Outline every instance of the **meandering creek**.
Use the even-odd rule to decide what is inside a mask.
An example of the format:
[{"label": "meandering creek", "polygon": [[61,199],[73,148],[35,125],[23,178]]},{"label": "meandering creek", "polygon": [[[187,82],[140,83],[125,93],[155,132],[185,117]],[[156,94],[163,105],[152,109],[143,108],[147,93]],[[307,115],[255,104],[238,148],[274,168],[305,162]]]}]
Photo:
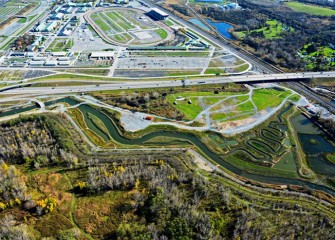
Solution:
[{"label": "meandering creek", "polygon": [[[210,150],[200,139],[191,133],[167,131],[159,130],[154,132],[150,132],[147,134],[135,139],[130,139],[123,136],[118,128],[116,123],[108,116],[97,109],[86,104],[82,104],[77,107],[84,115],[85,121],[90,129],[100,135],[104,134],[107,139],[107,135],[95,126],[88,114],[91,114],[100,119],[105,125],[114,141],[127,145],[142,145],[149,140],[159,137],[171,137],[176,139],[185,140],[191,143],[200,149],[207,157],[221,166],[237,175],[239,175],[248,179],[266,183],[283,184],[289,184],[309,187],[309,188],[323,191],[331,194],[335,196],[335,191],[327,187],[301,180],[270,176],[266,176],[249,173],[241,170],[231,165],[225,161],[218,155]],[[325,174],[329,174],[334,173],[335,165],[330,167],[324,163],[320,164],[316,164],[318,160],[311,160],[311,164],[314,170]],[[68,97],[66,98],[60,99],[53,101],[46,102],[44,106],[50,106],[57,103],[64,102],[68,103],[71,107],[77,104],[80,103]],[[329,151],[333,151],[334,147],[332,148],[324,142],[321,138],[317,138],[323,150]],[[308,149],[308,145],[304,144],[304,150],[308,153],[314,154],[314,148]],[[0,115],[2,117],[12,115],[14,111],[7,111]],[[16,109],[14,114],[30,110],[26,108]],[[308,142],[300,133],[299,137],[301,138],[303,143]],[[279,115],[279,117],[282,114],[289,109],[285,107]],[[296,126],[297,122],[293,125]]]}]

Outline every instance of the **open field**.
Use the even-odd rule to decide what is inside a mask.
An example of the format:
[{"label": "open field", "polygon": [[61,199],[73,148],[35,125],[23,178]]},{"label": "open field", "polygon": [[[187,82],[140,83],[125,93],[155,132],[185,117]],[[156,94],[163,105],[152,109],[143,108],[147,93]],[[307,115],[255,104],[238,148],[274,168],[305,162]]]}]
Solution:
[{"label": "open field", "polygon": [[66,51],[72,47],[74,43],[72,38],[67,39],[61,38],[55,38],[55,39],[50,45],[47,49],[46,51],[57,52]]},{"label": "open field", "polygon": [[307,13],[312,15],[325,16],[330,16],[335,15],[335,10],[330,9],[325,7],[322,7],[314,5],[306,4],[298,2],[286,2],[285,4],[294,11]]},{"label": "open field", "polygon": [[101,29],[96,33],[103,33],[101,34],[114,42],[118,44],[129,45],[148,45],[156,44],[163,41],[170,36],[168,32],[169,27],[164,25],[160,25],[156,23],[149,18],[145,17],[144,13],[138,10],[134,10],[119,8],[114,10],[97,11],[90,13],[88,17],[92,20],[90,22],[93,28]]},{"label": "open field", "polygon": [[294,30],[293,28],[289,27],[286,26],[281,23],[280,23],[275,20],[270,20],[266,21],[266,23],[267,26],[259,29],[253,30],[252,30],[249,32],[244,31],[238,32],[234,32],[234,36],[235,36],[240,39],[244,38],[246,34],[256,34],[254,33],[262,34],[265,39],[269,39],[280,38],[280,34],[284,32],[293,32]]}]

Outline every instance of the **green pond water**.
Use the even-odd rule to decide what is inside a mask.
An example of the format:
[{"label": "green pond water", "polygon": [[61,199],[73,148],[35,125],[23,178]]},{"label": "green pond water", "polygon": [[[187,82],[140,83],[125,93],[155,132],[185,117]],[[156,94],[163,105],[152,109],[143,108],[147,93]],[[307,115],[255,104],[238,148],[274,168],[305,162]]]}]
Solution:
[{"label": "green pond water", "polygon": [[324,175],[330,177],[335,177],[335,165],[326,160],[326,154],[331,153],[335,153],[335,148],[334,143],[330,142],[319,128],[310,120],[306,117],[301,114],[292,119],[293,126],[296,130],[303,149],[308,161],[311,168],[318,174]]}]

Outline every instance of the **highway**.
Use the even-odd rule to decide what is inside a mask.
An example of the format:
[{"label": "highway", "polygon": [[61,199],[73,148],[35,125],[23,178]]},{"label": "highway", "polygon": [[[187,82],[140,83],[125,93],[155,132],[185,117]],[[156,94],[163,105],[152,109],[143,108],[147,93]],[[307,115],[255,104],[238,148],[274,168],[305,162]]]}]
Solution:
[{"label": "highway", "polygon": [[[3,88],[1,89],[0,95],[15,94],[23,94],[42,95],[53,94],[76,93],[80,92],[80,93],[96,91],[114,90],[123,89],[155,88],[166,87],[177,87],[185,85],[194,85],[215,84],[232,83],[230,82],[241,83],[266,82],[277,81],[275,82],[300,81],[309,78],[324,78],[335,77],[335,71],[326,73],[320,72],[290,73],[272,74],[247,75],[243,76],[214,77],[188,80],[184,81],[177,80],[171,81],[164,81],[160,80],[152,81],[120,82],[107,84],[93,85],[64,86],[56,87],[34,87],[33,85],[29,87],[24,87],[27,83],[15,85],[19,88],[10,87],[9,89]],[[331,110],[335,110],[334,105]]]}]

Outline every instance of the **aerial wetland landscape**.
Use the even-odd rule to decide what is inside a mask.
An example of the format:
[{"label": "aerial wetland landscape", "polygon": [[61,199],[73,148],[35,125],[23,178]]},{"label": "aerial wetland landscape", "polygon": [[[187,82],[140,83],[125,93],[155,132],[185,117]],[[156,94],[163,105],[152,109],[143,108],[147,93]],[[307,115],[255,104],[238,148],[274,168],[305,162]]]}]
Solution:
[{"label": "aerial wetland landscape", "polygon": [[173,0],[157,1],[99,0],[43,1],[0,0],[0,239],[9,240],[48,239],[158,239],[335,239],[335,34],[335,3],[331,1]]}]

